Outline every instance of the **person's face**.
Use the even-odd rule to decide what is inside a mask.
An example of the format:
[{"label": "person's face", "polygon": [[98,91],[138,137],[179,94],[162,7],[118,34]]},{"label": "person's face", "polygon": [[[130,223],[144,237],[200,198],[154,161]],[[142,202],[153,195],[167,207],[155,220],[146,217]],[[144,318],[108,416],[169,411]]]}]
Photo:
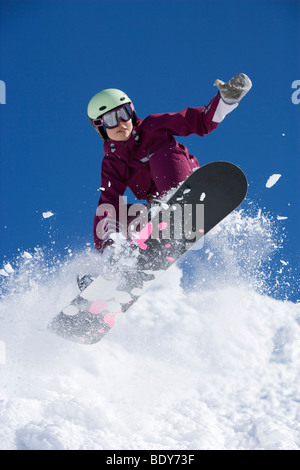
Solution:
[{"label": "person's face", "polygon": [[125,121],[121,120],[117,127],[116,127],[112,129],[106,128],[106,132],[110,140],[119,141],[126,141],[130,138],[133,128],[132,118],[127,121]]}]

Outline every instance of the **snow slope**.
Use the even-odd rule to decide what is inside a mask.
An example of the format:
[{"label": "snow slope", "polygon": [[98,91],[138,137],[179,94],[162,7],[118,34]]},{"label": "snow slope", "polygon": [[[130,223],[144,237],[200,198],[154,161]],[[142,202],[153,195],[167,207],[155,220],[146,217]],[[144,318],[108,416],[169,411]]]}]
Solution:
[{"label": "snow slope", "polygon": [[207,239],[201,251],[190,252],[180,267],[174,267],[162,281],[148,291],[122,318],[102,342],[91,346],[73,344],[48,333],[45,328],[49,320],[77,294],[76,273],[93,272],[99,259],[93,251],[87,250],[64,259],[48,256],[47,251],[38,249],[19,257],[4,268],[6,275],[2,275],[2,295],[0,305],[0,352],[0,448],[25,450],[72,449],[177,449],[300,449],[300,397],[299,393],[300,347],[300,304],[271,298],[277,288],[288,282],[287,262],[283,259],[278,267],[272,264],[272,254],[278,250],[278,239],[269,219],[261,215],[251,216],[236,212],[219,226]]}]

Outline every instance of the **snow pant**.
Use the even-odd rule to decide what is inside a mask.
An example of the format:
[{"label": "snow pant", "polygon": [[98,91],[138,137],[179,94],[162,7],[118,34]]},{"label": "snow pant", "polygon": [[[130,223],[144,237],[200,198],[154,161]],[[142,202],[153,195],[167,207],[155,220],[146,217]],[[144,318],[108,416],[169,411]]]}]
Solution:
[{"label": "snow pant", "polygon": [[200,167],[198,160],[194,156],[189,154],[179,147],[180,148],[173,148],[171,154],[166,154],[162,151],[157,152],[150,158],[149,163],[151,178],[155,185],[155,189],[159,196],[178,186],[181,183],[192,173],[194,169]]}]

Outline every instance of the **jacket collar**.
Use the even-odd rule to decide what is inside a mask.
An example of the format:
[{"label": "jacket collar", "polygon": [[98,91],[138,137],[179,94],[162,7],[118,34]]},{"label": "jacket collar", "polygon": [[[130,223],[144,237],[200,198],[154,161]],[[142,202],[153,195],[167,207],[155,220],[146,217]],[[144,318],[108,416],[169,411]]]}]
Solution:
[{"label": "jacket collar", "polygon": [[124,158],[126,161],[128,157],[128,151],[129,151],[135,147],[139,142],[139,136],[138,132],[139,128],[139,125],[135,127],[134,128],[130,137],[127,141],[120,141],[106,140],[104,143],[104,152],[105,154],[109,154],[111,153],[115,154],[120,158]]}]

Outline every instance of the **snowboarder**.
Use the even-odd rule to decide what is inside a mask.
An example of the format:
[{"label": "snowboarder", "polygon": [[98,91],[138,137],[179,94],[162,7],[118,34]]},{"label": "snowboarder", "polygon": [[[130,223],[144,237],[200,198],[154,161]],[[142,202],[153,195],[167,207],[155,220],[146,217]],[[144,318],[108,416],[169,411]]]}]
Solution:
[{"label": "snowboarder", "polygon": [[[215,84],[218,88],[218,93],[211,101],[208,106],[202,107],[188,108],[176,113],[169,113],[150,115],[145,120],[138,118],[131,99],[122,91],[115,89],[106,89],[96,94],[90,101],[88,105],[88,117],[92,125],[104,141],[104,155],[101,171],[101,194],[94,220],[93,228],[95,247],[102,253],[107,246],[114,244],[112,235],[116,232],[122,231],[127,235],[127,227],[123,227],[119,221],[120,209],[120,201],[126,189],[130,189],[137,199],[149,202],[160,197],[171,189],[176,187],[188,177],[199,164],[195,156],[189,154],[188,149],[177,141],[173,136],[187,136],[194,133],[202,137],[214,130],[225,117],[229,113],[238,106],[241,99],[250,89],[252,85],[251,81],[247,75],[241,73],[236,75],[226,83],[216,79]],[[108,207],[114,207],[113,215],[109,210],[103,210]]]}]

